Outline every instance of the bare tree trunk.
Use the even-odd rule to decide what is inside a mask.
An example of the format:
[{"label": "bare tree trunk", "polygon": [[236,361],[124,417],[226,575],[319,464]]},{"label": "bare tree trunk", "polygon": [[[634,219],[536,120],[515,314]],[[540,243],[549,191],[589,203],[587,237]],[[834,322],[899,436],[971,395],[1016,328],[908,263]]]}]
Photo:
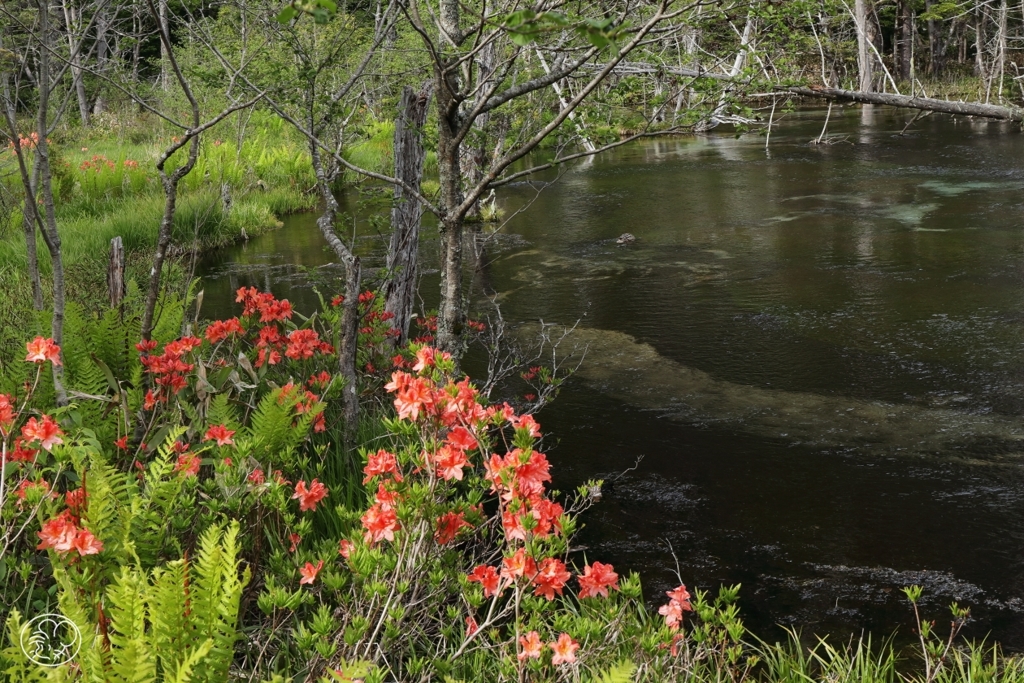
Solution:
[{"label": "bare tree trunk", "polygon": [[869,104],[876,104],[946,113],[955,115],[972,116],[1019,122],[1024,121],[1024,109],[977,103],[968,103],[921,97],[916,97],[883,93],[865,93],[839,89],[777,86],[776,90],[788,92],[799,95]]},{"label": "bare tree trunk", "polygon": [[66,35],[71,61],[70,67],[82,126],[90,126],[90,113],[84,85],[84,70],[81,64],[81,55],[78,43],[84,39],[80,32],[83,18],[81,8],[77,9],[69,4],[68,0],[64,0],[61,4],[65,20]]},{"label": "bare tree trunk", "polygon": [[[989,91],[991,91],[991,83],[997,83],[997,98],[1001,100],[1003,95],[1003,81],[1007,48],[1007,18],[1008,13],[1007,0],[1001,0],[999,9],[997,25],[996,54],[996,61],[995,72],[989,86]],[[988,101],[988,95],[985,100]]]},{"label": "bare tree trunk", "polygon": [[441,269],[440,278],[441,292],[436,343],[439,348],[457,357],[461,355],[464,320],[462,282],[463,216],[455,211],[462,202],[459,144],[453,142],[454,132],[446,120],[439,124],[438,161],[443,215],[439,219],[441,258]]},{"label": "bare tree trunk", "polygon": [[[30,176],[20,145],[19,132],[17,128],[17,94],[11,91],[10,70],[0,70],[0,95],[2,100],[4,119],[7,123],[8,131],[18,162],[25,193],[25,198],[22,215],[23,230],[26,244],[27,266],[32,292],[33,309],[39,311],[43,310],[43,296],[38,261],[36,230],[39,220],[35,199],[38,183],[39,165],[34,165]],[[4,48],[2,36],[0,36],[0,49]]]},{"label": "bare tree trunk", "polygon": [[[361,261],[342,241],[334,228],[339,206],[331,190],[331,179],[325,171],[318,140],[314,137],[309,140],[312,164],[324,206],[323,212],[316,222],[323,236],[345,267],[345,299],[343,307],[338,354],[339,372],[345,383],[342,398],[346,445],[351,447],[358,425],[359,411],[358,376],[356,363],[359,319],[358,307],[361,281]],[[310,121],[310,131],[314,129]]]},{"label": "bare tree trunk", "polygon": [[[464,216],[457,210],[463,202],[461,167],[461,140],[458,136],[461,128],[460,103],[456,96],[458,85],[455,69],[451,68],[447,57],[443,55],[435,63],[435,93],[438,116],[438,154],[441,214],[439,221],[441,244],[440,302],[436,343],[439,348],[459,359],[463,350],[464,307],[463,303],[462,260]],[[439,25],[447,43],[457,47],[463,39],[459,23],[459,0],[442,0]]]},{"label": "bare tree trunk", "polygon": [[[399,332],[395,344],[404,344],[407,339],[418,279],[418,241],[423,208],[419,201],[399,185],[394,185],[394,204],[391,211],[392,231],[387,260],[388,279],[384,286],[385,310],[393,314],[391,326]],[[416,94],[411,87],[406,86],[403,91],[395,124],[394,141],[394,175],[419,192],[423,172],[424,152],[421,134],[427,116],[430,88],[426,87]]]},{"label": "bare tree trunk", "polygon": [[[38,164],[33,166],[30,174],[23,155],[24,151],[21,147],[19,132],[17,128],[17,96],[11,89],[10,70],[2,70],[0,74],[1,91],[4,119],[7,123],[8,131],[18,162],[25,193],[22,216],[23,229],[26,246],[27,266],[32,292],[32,302],[34,310],[41,311],[44,305],[38,258],[36,231],[41,222],[41,218],[37,213],[36,190],[38,186],[40,168]],[[0,48],[3,48],[2,36],[0,36]]]},{"label": "bare tree trunk", "polygon": [[906,81],[911,79],[912,65],[913,43],[914,38],[913,31],[913,11],[911,0],[899,0],[899,36],[897,40],[899,55],[897,63],[899,80]]},{"label": "bare tree trunk", "polygon": [[[110,28],[111,18],[105,6],[101,6],[96,10],[100,13],[96,22],[96,69],[102,75],[106,75],[110,53],[110,47],[108,43],[108,33]],[[100,84],[94,103],[93,110],[94,116],[104,113],[106,108],[105,88]]]},{"label": "bare tree trunk", "polygon": [[32,307],[37,310],[43,310],[43,282],[39,274],[39,249],[36,239],[36,227],[39,223],[39,218],[36,214],[37,206],[32,198],[36,196],[36,189],[39,185],[39,165],[32,168],[32,177],[29,182],[32,187],[31,193],[26,193],[25,202],[22,219],[22,223],[25,230],[25,249],[29,267],[29,279],[32,283]]},{"label": "bare tree trunk", "polygon": [[869,29],[870,13],[867,0],[855,0],[855,18],[858,46],[859,91],[870,92],[874,91],[873,80],[873,70],[874,58],[871,53]]},{"label": "bare tree trunk", "polygon": [[[738,76],[743,69],[746,62],[747,55],[754,31],[754,13],[749,11],[744,28],[741,36],[740,45],[734,60],[733,64],[728,73],[729,78],[734,78]],[[726,96],[724,92],[714,111],[709,118],[709,127],[713,127],[720,123],[719,118],[726,108]]]},{"label": "bare tree trunk", "polygon": [[927,21],[927,28],[929,51],[929,58],[927,72],[930,76],[936,76],[940,75],[941,69],[941,54],[943,47],[940,33],[941,28],[935,19],[931,18],[932,0],[926,0],[925,7],[929,17]]},{"label": "bare tree trunk", "polygon": [[983,5],[980,3],[975,6],[975,75],[987,79],[987,70],[984,57],[985,45],[985,21]]},{"label": "bare tree trunk", "polygon": [[[160,178],[165,197],[165,205],[158,234],[156,251],[154,255],[144,313],[142,318],[141,333],[142,340],[150,340],[155,323],[154,317],[161,289],[161,278],[162,270],[171,242],[179,182],[195,167],[199,152],[200,116],[199,105],[177,63],[172,50],[169,33],[166,28],[166,0],[158,0],[161,9],[155,8],[152,0],[147,0],[152,17],[158,20],[162,54],[165,58],[162,68],[172,71],[190,104],[191,112],[191,128],[185,132],[184,139],[175,143],[162,154],[156,165]],[[184,164],[169,174],[165,170],[166,161],[187,143],[189,147],[188,155]]]},{"label": "bare tree trunk", "polygon": [[[573,125],[580,139],[581,144],[586,151],[592,152],[596,150],[596,146],[592,142],[587,135],[582,122],[576,120],[575,111],[569,113],[568,118]],[[557,82],[552,83],[552,87],[557,97],[561,107],[564,109],[568,107],[561,85]],[[536,54],[540,62],[545,73],[550,74],[550,69],[540,49],[536,48]]]},{"label": "bare tree trunk", "polygon": [[[170,86],[169,53],[170,48],[168,39],[167,44],[161,38],[161,72],[160,81],[162,90],[167,91]],[[158,0],[158,20],[161,33],[169,37],[169,25],[167,0]]]},{"label": "bare tree trunk", "polygon": [[[49,132],[49,100],[52,88],[49,56],[53,46],[49,18],[48,0],[36,0],[40,19],[40,44],[37,79],[39,97],[36,126],[38,137],[36,144],[36,164],[39,169],[39,186],[44,209],[41,233],[50,255],[53,285],[53,306],[51,324],[51,336],[57,345],[62,346],[65,311],[65,287],[61,241],[56,222],[52,185],[52,172],[50,164],[47,136]],[[57,405],[66,405],[68,400],[63,381],[63,366],[55,363],[51,366]]]}]

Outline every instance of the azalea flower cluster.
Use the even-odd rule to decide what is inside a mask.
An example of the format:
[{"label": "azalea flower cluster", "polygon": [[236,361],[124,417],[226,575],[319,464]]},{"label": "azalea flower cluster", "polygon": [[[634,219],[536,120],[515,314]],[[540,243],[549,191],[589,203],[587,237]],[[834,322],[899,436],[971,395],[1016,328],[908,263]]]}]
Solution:
[{"label": "azalea flower cluster", "polygon": [[161,354],[152,354],[159,344],[154,340],[143,340],[136,344],[136,349],[141,353],[140,360],[147,373],[153,378],[153,382],[158,388],[156,392],[152,389],[147,390],[144,404],[145,410],[152,410],[158,402],[166,403],[170,396],[176,395],[189,385],[185,375],[194,369],[195,364],[183,360],[201,346],[202,340],[193,336],[185,336],[179,339],[166,344]]},{"label": "azalea flower cluster", "polygon": [[[0,453],[0,465],[10,462],[34,463],[39,450],[51,451],[54,446],[62,444],[64,434],[56,420],[49,415],[31,416],[18,429],[17,424],[23,416],[23,408],[19,409],[14,398],[6,394],[0,394],[0,436],[3,440],[3,447]],[[62,365],[60,347],[50,338],[37,337],[26,344],[26,362],[36,363],[39,373],[46,362]],[[11,444],[7,440],[14,434],[19,434]]]},{"label": "azalea flower cluster", "polygon": [[81,527],[79,517],[74,514],[71,509],[66,509],[58,516],[43,524],[42,530],[38,534],[40,541],[36,549],[52,549],[63,555],[73,551],[81,557],[98,554],[103,550],[103,543],[89,531]]},{"label": "azalea flower cluster", "polygon": [[[330,355],[334,353],[334,347],[321,339],[316,331],[310,328],[296,329],[286,333],[276,324],[292,318],[294,312],[289,300],[278,300],[271,293],[243,287],[236,292],[236,301],[243,304],[242,317],[254,323],[260,323],[255,342],[257,354],[254,364],[257,368],[267,365],[277,365],[285,357],[295,360],[311,359],[316,353]],[[237,317],[227,321],[218,321],[207,327],[207,337],[213,344],[232,336],[245,335],[245,330]]]},{"label": "azalea flower cluster", "polygon": [[[187,335],[168,343],[158,352],[158,340],[142,340],[136,344],[144,370],[152,380],[152,386],[145,394],[143,408],[151,411],[161,404],[166,404],[189,386],[199,364],[221,367],[238,361],[238,347],[233,343],[242,341],[254,353],[251,362],[255,368],[278,365],[286,359],[303,361],[318,355],[332,355],[335,351],[332,345],[322,340],[318,332],[311,328],[288,329],[281,326],[295,314],[289,301],[276,299],[273,295],[253,288],[239,288],[235,299],[243,305],[242,317],[211,321],[198,336]],[[297,413],[309,412],[319,404],[320,396],[307,390],[299,400]],[[310,386],[329,387],[331,379],[329,373],[321,372]],[[204,361],[200,356],[205,342],[209,344],[212,358]],[[295,385],[289,382],[282,394],[282,401],[290,397]],[[323,416],[317,416],[318,432],[324,428]],[[223,344],[233,344],[223,350],[218,358],[218,352]]]},{"label": "azalea flower cluster", "polygon": [[[561,557],[550,555],[545,542],[562,534],[565,517],[563,506],[549,497],[546,488],[551,479],[548,457],[532,447],[541,434],[539,425],[531,415],[518,415],[506,404],[485,407],[469,379],[451,379],[452,357],[427,345],[416,350],[414,360],[406,363],[411,371],[396,370],[384,388],[393,394],[398,418],[418,424],[424,437],[422,452],[410,462],[385,448],[367,454],[363,484],[376,488],[371,505],[361,517],[362,541],[368,546],[394,542],[403,529],[403,515],[400,504],[415,480],[438,490],[468,481],[478,482],[495,497],[504,553],[498,565],[479,564],[465,578],[466,582],[480,584],[484,597],[499,600],[508,590],[527,591],[549,602],[562,595],[574,575]],[[447,510],[434,519],[434,540],[440,545],[451,544],[480,525],[484,508],[472,506]],[[554,665],[573,663],[579,643],[564,631],[555,641],[545,644],[535,630],[517,639],[518,661],[540,658],[545,647],[550,648]],[[579,598],[606,598],[619,587],[619,577],[611,565],[593,561],[576,578]],[[512,432],[513,442],[502,455],[490,451],[491,438]],[[340,554],[349,559],[357,544],[344,538],[339,545]],[[472,614],[466,618],[468,639],[476,634],[478,626]]]},{"label": "azalea flower cluster", "polygon": [[[568,634],[563,632],[559,636],[557,640],[546,644],[552,651],[552,664],[556,665],[572,663],[576,661],[576,652],[580,647],[579,643]],[[516,657],[520,661],[540,658],[545,647],[545,643],[541,639],[539,633],[535,631],[531,631],[518,639],[520,650]]]},{"label": "azalea flower cluster", "polygon": [[659,607],[659,614],[665,617],[666,624],[671,630],[675,631],[679,629],[683,620],[683,613],[692,611],[692,607],[690,602],[691,596],[685,585],[681,585],[672,591],[667,591],[666,594],[670,599],[668,604]]},{"label": "azalea flower cluster", "polygon": [[102,171],[105,168],[109,170],[116,170],[116,164],[112,161],[102,155],[93,155],[92,159],[83,161],[79,166],[79,170],[85,171],[92,170],[98,173]]},{"label": "azalea flower cluster", "polygon": [[[19,136],[19,145],[22,150],[29,150],[35,148],[37,145],[39,140],[39,136],[37,132],[33,132],[26,136]],[[7,148],[11,151],[12,155],[16,154],[15,145],[13,140],[8,142]]]}]

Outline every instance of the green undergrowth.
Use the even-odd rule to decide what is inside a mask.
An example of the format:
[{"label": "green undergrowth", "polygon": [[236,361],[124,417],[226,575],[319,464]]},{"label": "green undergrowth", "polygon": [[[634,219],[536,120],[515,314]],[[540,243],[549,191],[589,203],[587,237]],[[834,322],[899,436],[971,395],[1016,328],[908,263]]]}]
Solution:
[{"label": "green undergrowth", "polygon": [[[97,311],[106,300],[106,270],[111,241],[120,236],[126,249],[127,277],[144,287],[164,208],[164,195],[156,164],[164,150],[173,143],[173,134],[156,121],[123,112],[118,116],[102,117],[91,130],[65,129],[51,136],[51,160],[58,229],[61,234],[68,300]],[[241,125],[232,119],[204,134],[200,154],[195,168],[180,184],[173,233],[172,257],[186,257],[170,266],[170,281],[183,280],[182,268],[191,256],[275,229],[283,216],[315,207],[314,179],[303,142],[280,120],[257,111]],[[21,212],[22,192],[12,151],[2,150],[0,156],[0,286],[6,295],[0,301],[0,357],[7,358],[7,346],[29,330],[38,330],[37,314],[31,310],[31,294]],[[50,257],[41,240],[37,242],[47,307],[52,289]],[[170,172],[186,159],[181,150],[166,162]]]}]

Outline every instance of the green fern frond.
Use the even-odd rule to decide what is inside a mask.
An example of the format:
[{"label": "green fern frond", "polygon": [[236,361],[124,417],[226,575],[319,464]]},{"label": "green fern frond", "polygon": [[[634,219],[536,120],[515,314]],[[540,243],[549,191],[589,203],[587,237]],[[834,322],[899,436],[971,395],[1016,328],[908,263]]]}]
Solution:
[{"label": "green fern frond", "polygon": [[165,678],[166,683],[192,683],[201,679],[195,678],[194,673],[202,662],[207,658],[212,648],[213,642],[208,639],[192,650],[189,653]]},{"label": "green fern frond", "polygon": [[277,464],[287,461],[296,447],[307,435],[311,419],[308,414],[294,416],[294,401],[279,401],[277,392],[269,392],[261,399],[253,416],[249,430],[252,441],[251,455],[261,462]]},{"label": "green fern frond", "polygon": [[46,670],[31,662],[26,655],[23,645],[27,637],[27,625],[17,609],[13,609],[6,620],[7,646],[0,653],[0,672],[5,676],[7,681],[23,681],[27,683],[41,682],[47,679]]},{"label": "green fern frond", "polygon": [[603,672],[595,679],[595,683],[631,683],[636,670],[636,665],[630,661],[626,660],[619,662]]},{"label": "green fern frond", "polygon": [[148,598],[148,605],[152,623],[152,639],[161,667],[165,671],[175,670],[181,653],[192,647],[194,638],[193,629],[189,619],[189,592],[186,584],[187,570],[187,559],[169,563],[165,568],[154,571],[152,588]]},{"label": "green fern frond", "polygon": [[220,393],[213,397],[207,412],[207,420],[209,424],[223,424],[233,429],[238,429],[238,424],[237,417],[234,408],[231,404],[227,393]]},{"label": "green fern frond", "polygon": [[141,572],[122,567],[122,571],[107,590],[106,595],[110,619],[108,631],[112,654],[111,670],[117,683],[153,683],[157,676],[156,657],[150,645],[146,630],[146,613],[145,594],[149,588],[147,580]]},{"label": "green fern frond", "polygon": [[238,571],[238,523],[233,523],[223,534],[218,527],[208,528],[200,537],[196,560],[192,564],[193,582],[192,619],[195,626],[195,638],[212,640],[210,654],[199,667],[205,681],[226,680],[237,638],[237,614],[243,588],[248,581],[248,572],[240,579]]}]

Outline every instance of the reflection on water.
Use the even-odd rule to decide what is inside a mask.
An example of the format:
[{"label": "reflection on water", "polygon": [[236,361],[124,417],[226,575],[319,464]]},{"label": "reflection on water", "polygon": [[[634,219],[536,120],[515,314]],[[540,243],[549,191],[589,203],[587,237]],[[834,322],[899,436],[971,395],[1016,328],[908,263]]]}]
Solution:
[{"label": "reflection on water", "polygon": [[[674,583],[675,551],[686,583],[709,589],[723,582],[742,582],[744,612],[756,632],[773,636],[773,624],[796,624],[808,631],[856,632],[865,627],[884,635],[910,622],[898,588],[913,582],[926,587],[935,619],[953,598],[974,606],[973,636],[991,632],[1011,646],[1024,649],[1024,418],[1024,268],[1022,136],[1007,125],[929,116],[899,135],[911,115],[879,109],[833,109],[829,132],[849,142],[814,146],[825,112],[810,110],[791,115],[772,133],[770,154],[759,136],[664,140],[625,147],[562,175],[537,195],[538,184],[508,187],[499,198],[511,219],[489,245],[488,279],[510,320],[581,323],[580,339],[591,345],[586,366],[539,420],[552,437],[548,447],[563,489],[595,475],[610,479],[645,455],[638,468],[609,484],[603,503],[588,514],[583,538],[588,554],[643,573],[650,596]],[[308,283],[337,274],[310,217],[295,217],[280,231],[220,254],[206,265],[207,314],[225,314],[235,286],[267,283],[309,311],[316,305]],[[363,223],[357,247],[373,269],[386,242]],[[426,269],[436,268],[436,238],[425,230]],[[436,275],[426,274],[422,290],[428,305],[435,299]],[[627,230],[638,237],[634,245],[618,247],[613,239]]]}]

